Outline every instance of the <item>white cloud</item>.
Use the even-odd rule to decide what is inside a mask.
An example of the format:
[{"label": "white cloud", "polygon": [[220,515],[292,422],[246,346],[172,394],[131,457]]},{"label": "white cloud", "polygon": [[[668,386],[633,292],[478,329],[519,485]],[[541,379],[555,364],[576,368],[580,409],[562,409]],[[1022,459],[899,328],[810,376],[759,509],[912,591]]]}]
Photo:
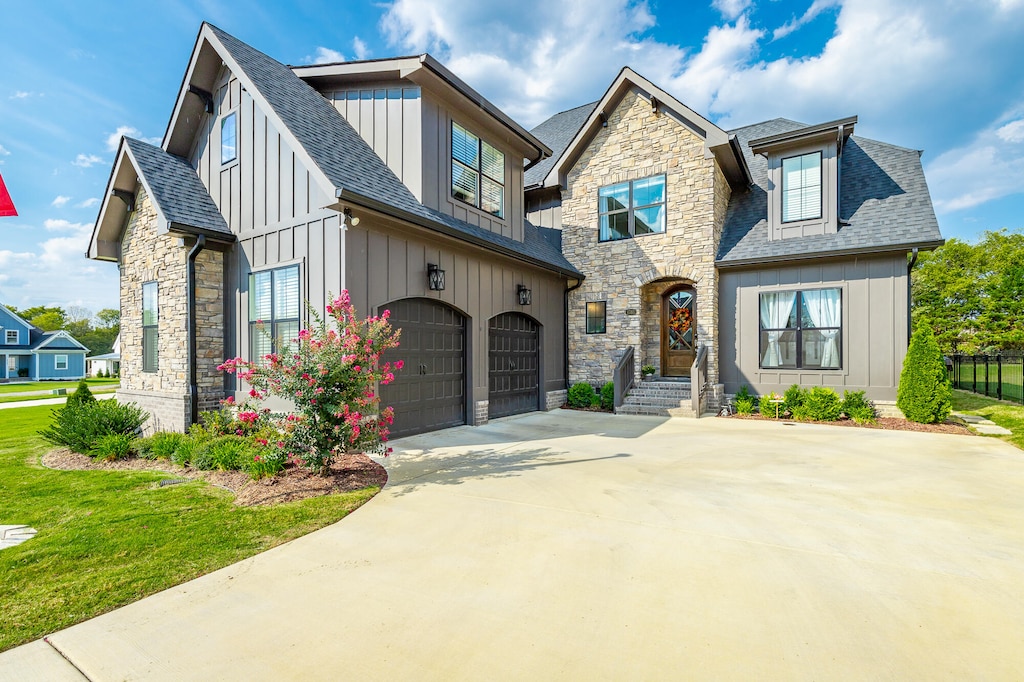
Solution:
[{"label": "white cloud", "polygon": [[753,0],[712,0],[712,6],[722,14],[727,19],[731,21],[737,18],[751,6]]},{"label": "white cloud", "polygon": [[9,99],[26,99],[30,97],[33,93],[26,91],[14,91],[9,97]]},{"label": "white cloud", "polygon": [[353,52],[356,59],[361,60],[366,59],[369,54],[368,48],[365,42],[356,35],[353,39],[352,44]]},{"label": "white cloud", "polygon": [[100,199],[93,197],[94,198],[89,198],[77,204],[76,203],[76,208],[90,208],[95,206],[100,203]]},{"label": "white cloud", "polygon": [[322,46],[318,46],[314,55],[307,55],[302,61],[307,64],[326,64],[346,61],[345,57],[341,52]]},{"label": "white cloud", "polygon": [[88,168],[96,164],[104,162],[102,158],[93,154],[78,154],[75,160],[71,162],[72,165],[84,168]]},{"label": "white cloud", "polygon": [[775,30],[772,35],[772,40],[778,40],[795,31],[809,23],[818,16],[826,9],[841,6],[841,0],[815,0],[800,18],[795,18],[791,21]]},{"label": "white cloud", "polygon": [[12,153],[1,144],[0,145],[0,165],[4,164],[4,157],[8,156]]},{"label": "white cloud", "polygon": [[59,195],[51,202],[51,205],[55,207],[60,208],[67,204],[70,201],[71,197]]},{"label": "white cloud", "polygon": [[1000,127],[995,131],[997,136],[1005,142],[1012,143],[1019,143],[1024,142],[1024,119],[1019,119],[1010,122]]},{"label": "white cloud", "polygon": [[73,223],[64,219],[46,219],[44,222],[44,229],[51,232],[73,232],[79,234],[87,234],[91,233],[92,225],[85,223]]},{"label": "white cloud", "polygon": [[132,126],[126,125],[121,125],[114,132],[109,134],[105,140],[105,144],[107,151],[114,152],[117,150],[122,136],[138,139],[149,144],[158,145],[162,142],[162,138],[158,137],[147,137],[138,129]]}]

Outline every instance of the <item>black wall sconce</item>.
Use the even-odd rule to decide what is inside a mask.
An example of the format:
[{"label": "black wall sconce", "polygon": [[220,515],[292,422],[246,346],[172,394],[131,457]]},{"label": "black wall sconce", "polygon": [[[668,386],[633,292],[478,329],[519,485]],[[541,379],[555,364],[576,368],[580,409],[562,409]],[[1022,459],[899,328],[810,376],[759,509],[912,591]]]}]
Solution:
[{"label": "black wall sconce", "polygon": [[520,305],[526,306],[532,304],[532,290],[519,283],[517,289],[518,301]]},{"label": "black wall sconce", "polygon": [[439,268],[436,264],[428,263],[427,266],[428,286],[429,290],[436,291],[441,291],[445,289],[445,270]]},{"label": "black wall sconce", "polygon": [[655,96],[651,96],[650,101],[651,106],[653,114],[658,114],[659,112],[660,103]]}]

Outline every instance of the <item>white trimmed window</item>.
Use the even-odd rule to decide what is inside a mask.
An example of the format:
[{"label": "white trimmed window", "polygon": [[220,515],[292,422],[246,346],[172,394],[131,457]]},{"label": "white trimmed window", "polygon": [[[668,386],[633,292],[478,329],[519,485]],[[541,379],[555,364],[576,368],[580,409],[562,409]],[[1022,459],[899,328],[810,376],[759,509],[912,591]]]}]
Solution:
[{"label": "white trimmed window", "polygon": [[222,118],[220,124],[221,158],[221,164],[227,164],[237,159],[237,112],[231,112]]},{"label": "white trimmed window", "polygon": [[19,334],[17,330],[6,330],[5,335],[6,345],[17,345],[19,342]]},{"label": "white trimmed window", "polygon": [[59,354],[54,356],[54,368],[59,371],[63,371],[68,369],[68,355],[63,354]]},{"label": "white trimmed window", "polygon": [[504,216],[505,154],[453,121],[451,125],[452,153],[452,196],[500,218]]},{"label": "white trimmed window", "polygon": [[275,353],[298,337],[300,328],[301,291],[298,264],[276,269],[251,273],[249,281],[249,311],[250,359],[256,362],[268,354]]},{"label": "white trimmed window", "polygon": [[803,220],[818,219],[822,217],[822,153],[818,151],[810,153],[782,159],[782,219],[783,223]]}]

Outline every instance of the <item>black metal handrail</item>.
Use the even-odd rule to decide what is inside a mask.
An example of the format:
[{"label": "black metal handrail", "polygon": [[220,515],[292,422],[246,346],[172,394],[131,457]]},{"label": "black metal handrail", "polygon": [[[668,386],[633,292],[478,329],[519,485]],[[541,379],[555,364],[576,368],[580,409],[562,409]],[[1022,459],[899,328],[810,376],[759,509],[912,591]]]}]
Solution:
[{"label": "black metal handrail", "polygon": [[614,393],[614,407],[618,407],[622,405],[626,395],[633,386],[635,382],[635,361],[634,348],[630,345],[623,353],[616,366],[613,373]]}]

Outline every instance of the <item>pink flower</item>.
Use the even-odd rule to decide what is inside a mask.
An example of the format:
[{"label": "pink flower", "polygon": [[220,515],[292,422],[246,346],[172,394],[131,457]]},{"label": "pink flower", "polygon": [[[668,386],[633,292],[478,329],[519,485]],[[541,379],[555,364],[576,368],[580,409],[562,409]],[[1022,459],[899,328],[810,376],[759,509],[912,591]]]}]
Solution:
[{"label": "pink flower", "polygon": [[397,370],[401,370],[404,366],[404,362],[403,360],[399,360],[394,363],[394,368]]}]

